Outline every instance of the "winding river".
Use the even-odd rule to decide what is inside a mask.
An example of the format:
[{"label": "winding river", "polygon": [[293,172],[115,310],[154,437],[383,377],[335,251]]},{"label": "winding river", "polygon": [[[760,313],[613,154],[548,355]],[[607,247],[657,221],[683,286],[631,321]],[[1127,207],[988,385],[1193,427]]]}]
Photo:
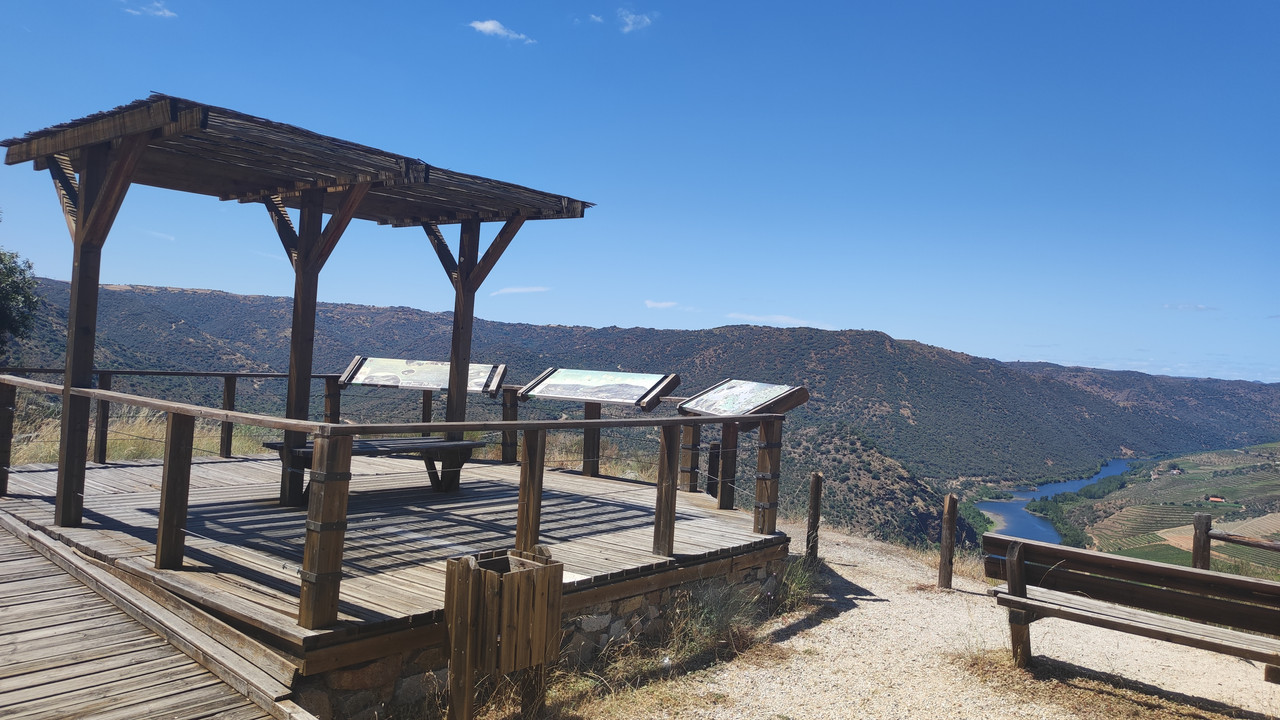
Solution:
[{"label": "winding river", "polygon": [[977,507],[997,522],[996,532],[1028,539],[1057,543],[1062,539],[1048,520],[1026,511],[1025,506],[1029,501],[1048,497],[1060,493],[1078,490],[1103,478],[1124,473],[1128,468],[1130,460],[1115,459],[1105,463],[1097,474],[1089,478],[1044,484],[1032,490],[1013,492],[1014,500],[984,501],[976,503]]}]

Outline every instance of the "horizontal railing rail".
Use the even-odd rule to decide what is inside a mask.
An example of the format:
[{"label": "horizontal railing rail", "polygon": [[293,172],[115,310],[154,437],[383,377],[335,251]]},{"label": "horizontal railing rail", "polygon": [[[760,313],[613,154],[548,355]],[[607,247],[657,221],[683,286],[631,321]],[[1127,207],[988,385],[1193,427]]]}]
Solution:
[{"label": "horizontal railing rail", "polygon": [[351,475],[352,441],[356,435],[421,434],[496,431],[504,435],[504,461],[507,435],[519,435],[520,484],[515,534],[517,550],[532,551],[539,538],[547,432],[554,431],[595,431],[620,428],[657,429],[659,442],[654,519],[653,554],[673,557],[677,490],[695,490],[696,483],[677,482],[679,478],[696,476],[700,427],[721,424],[724,448],[713,454],[719,466],[712,475],[720,484],[720,507],[725,508],[725,496],[736,475],[737,435],[739,424],[759,428],[753,529],[760,534],[773,534],[776,529],[783,415],[681,416],[580,419],[348,424],[289,419],[133,395],[107,389],[72,388],[10,375],[0,375],[0,496],[7,493],[17,389],[80,397],[103,403],[114,403],[167,413],[155,563],[157,569],[182,569],[196,418],[309,434],[312,438],[311,483],[300,585],[298,622],[305,628],[325,627],[336,622]]}]

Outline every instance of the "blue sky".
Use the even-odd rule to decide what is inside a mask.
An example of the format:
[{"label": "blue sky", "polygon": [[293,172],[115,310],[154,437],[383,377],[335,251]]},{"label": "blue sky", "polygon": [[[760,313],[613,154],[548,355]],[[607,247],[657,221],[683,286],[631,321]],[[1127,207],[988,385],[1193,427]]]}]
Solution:
[{"label": "blue sky", "polygon": [[[258,3],[200,0],[7,0],[0,137],[10,137],[163,91],[424,159],[434,165],[506,180],[598,203],[582,220],[528,223],[480,291],[477,316],[511,322],[697,328],[744,323],[871,329],[980,356],[1280,383],[1280,6],[1273,2],[817,2],[800,4],[691,2]],[[131,190],[104,251],[103,281],[289,295],[293,278],[262,208],[137,187]],[[320,277],[321,300],[449,310],[452,293],[421,231],[354,223]],[[48,178],[27,166],[0,167],[0,245],[28,257],[43,276],[67,279],[72,249]],[[396,253],[417,253],[420,263],[386,262]]]}]

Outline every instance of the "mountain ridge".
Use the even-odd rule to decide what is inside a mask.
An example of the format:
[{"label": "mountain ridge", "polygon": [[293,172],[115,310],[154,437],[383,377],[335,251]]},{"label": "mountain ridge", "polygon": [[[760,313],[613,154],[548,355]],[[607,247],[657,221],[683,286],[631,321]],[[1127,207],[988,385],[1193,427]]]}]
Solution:
[{"label": "mountain ridge", "polygon": [[[1226,380],[1178,378],[1037,363],[1004,363],[867,330],[834,331],[737,325],[691,330],[520,324],[475,319],[472,357],[477,361],[507,363],[510,383],[524,383],[549,366],[680,373],[683,382],[675,394],[688,395],[728,377],[808,387],[811,402],[789,413],[784,432],[783,506],[802,507],[808,473],[821,470],[832,488],[824,504],[828,519],[880,537],[924,541],[934,530],[942,491],[967,492],[983,482],[1035,482],[1088,476],[1106,459],[1250,445],[1280,439],[1280,385]],[[110,285],[101,289],[97,366],[105,368],[259,371],[287,371],[292,300],[268,295],[245,296],[213,290]],[[320,303],[317,311],[315,372],[341,372],[354,355],[432,359],[448,358],[452,313],[345,303]],[[10,344],[11,365],[61,367],[69,289],[65,282],[40,279],[41,308],[31,337]],[[148,394],[215,405],[217,388],[190,383],[152,381]],[[241,409],[279,414],[283,387],[245,387]],[[119,376],[115,387],[128,392],[133,381]]]}]

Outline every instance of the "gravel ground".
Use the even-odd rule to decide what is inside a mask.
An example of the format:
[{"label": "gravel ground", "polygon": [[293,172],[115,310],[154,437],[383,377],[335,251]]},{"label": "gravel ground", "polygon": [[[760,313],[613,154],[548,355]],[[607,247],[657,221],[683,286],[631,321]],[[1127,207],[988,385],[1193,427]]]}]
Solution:
[{"label": "gravel ground", "polygon": [[[679,718],[815,718],[1049,718],[1112,717],[1116,707],[1106,704],[1112,685],[1089,691],[1076,690],[1073,682],[1039,681],[1058,689],[1053,692],[1020,692],[997,682],[985,682],[962,658],[988,657],[1017,679],[1012,685],[1038,685],[1030,676],[1009,668],[1006,614],[985,593],[985,583],[956,576],[953,591],[936,591],[936,571],[910,552],[884,543],[825,532],[820,539],[821,554],[833,573],[817,621],[802,619],[779,625],[773,632],[777,648],[760,648],[737,660],[677,679],[678,692],[696,701],[667,713]],[[1236,658],[1055,619],[1044,619],[1032,624],[1032,651],[1040,666],[1052,666],[1071,675],[1071,666],[1120,677],[1146,695],[1181,700],[1202,698],[1218,716],[1261,718],[1280,716],[1280,686],[1264,682],[1262,667]],[[1170,717],[1214,717],[1188,707],[1177,709]],[[803,527],[784,528],[794,538],[804,538]],[[1147,715],[1140,701],[1132,716]]]}]

